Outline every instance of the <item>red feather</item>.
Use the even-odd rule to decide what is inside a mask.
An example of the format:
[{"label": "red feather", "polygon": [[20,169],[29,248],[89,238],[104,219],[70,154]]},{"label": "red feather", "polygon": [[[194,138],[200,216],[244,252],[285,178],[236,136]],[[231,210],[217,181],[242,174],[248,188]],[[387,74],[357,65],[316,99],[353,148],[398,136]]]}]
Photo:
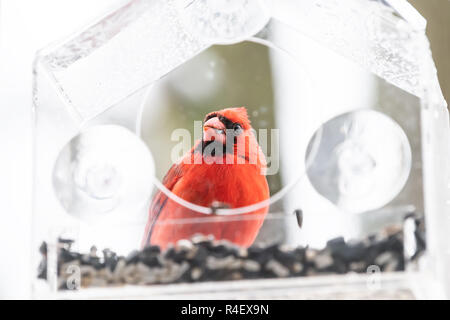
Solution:
[{"label": "red feather", "polygon": [[[205,157],[202,153],[202,141],[198,141],[193,149],[182,158],[178,164],[174,164],[163,179],[164,186],[180,198],[200,206],[210,207],[219,202],[231,208],[236,208],[256,204],[269,198],[269,190],[265,174],[266,160],[251,130],[250,122],[245,108],[226,109],[206,115],[206,120],[217,117],[229,125],[238,124],[242,127],[243,132],[239,137],[238,143],[247,143],[247,148],[239,148],[235,145],[233,155],[227,155],[223,157],[233,157],[234,163],[229,163],[224,160],[224,164],[215,163],[209,164],[204,162]],[[230,216],[219,221],[211,221],[211,216],[193,211],[168,198],[161,190],[155,195],[150,208],[148,221],[141,246],[152,244],[165,248],[170,244],[182,239],[189,239],[195,234],[213,235],[217,239],[225,239],[246,247],[250,246],[254,241],[262,225],[268,209],[267,207],[241,215]]]}]

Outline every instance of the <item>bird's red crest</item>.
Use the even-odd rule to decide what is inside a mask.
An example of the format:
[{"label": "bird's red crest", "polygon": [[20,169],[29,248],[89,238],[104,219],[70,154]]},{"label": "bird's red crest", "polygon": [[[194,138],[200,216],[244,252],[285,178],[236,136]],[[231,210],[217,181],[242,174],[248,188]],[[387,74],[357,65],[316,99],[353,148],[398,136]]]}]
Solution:
[{"label": "bird's red crest", "polygon": [[244,107],[241,107],[237,108],[229,108],[214,112],[211,113],[207,115],[205,119],[208,119],[212,117],[221,115],[221,116],[225,117],[231,121],[235,123],[239,123],[245,129],[243,130],[247,130],[251,128],[251,123],[249,119],[247,109]]}]

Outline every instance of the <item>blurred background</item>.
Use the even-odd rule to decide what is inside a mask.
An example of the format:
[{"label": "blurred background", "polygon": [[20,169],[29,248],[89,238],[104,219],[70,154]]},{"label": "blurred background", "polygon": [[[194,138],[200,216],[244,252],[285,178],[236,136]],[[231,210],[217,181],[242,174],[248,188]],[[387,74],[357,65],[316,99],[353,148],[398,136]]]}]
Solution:
[{"label": "blurred background", "polygon": [[[31,174],[32,170],[31,153],[31,86],[32,80],[31,67],[35,52],[53,41],[64,37],[81,28],[108,8],[114,8],[125,0],[74,1],[70,0],[0,0],[0,107],[2,155],[0,162],[0,250],[3,255],[0,266],[0,297],[15,298],[27,297],[30,288],[29,269],[29,259],[31,196]],[[275,78],[287,70],[282,67],[274,72],[271,63],[274,53],[260,45],[247,43],[237,45],[233,48],[218,46],[208,50],[162,82],[156,96],[150,92],[147,99],[149,107],[144,110],[142,135],[152,149],[160,150],[149,137],[156,131],[170,133],[173,128],[190,126],[193,120],[201,120],[206,113],[212,111],[211,106],[228,106],[247,105],[255,128],[275,128],[273,106],[277,99],[272,87]],[[448,102],[450,97],[450,0],[410,0],[428,21],[428,32],[441,86]],[[183,115],[167,126],[168,121],[156,122],[144,113],[154,103],[166,105],[163,118],[178,112]],[[160,179],[170,165],[170,152],[154,152],[157,164],[166,164],[156,168]],[[281,178],[279,174],[268,177],[272,193],[279,191]],[[348,85],[362,85],[370,81],[354,73]],[[320,58],[309,57],[309,63],[320,65]],[[414,98],[406,95],[403,99],[409,99],[415,104]],[[186,109],[193,110],[189,113],[181,112]],[[411,190],[411,192],[420,194],[420,190]],[[382,82],[372,85],[377,86],[384,86]],[[227,74],[225,83],[221,75]],[[368,96],[360,96],[362,102]],[[336,66],[345,69],[346,65]],[[248,83],[244,88],[241,83]]]},{"label": "blurred background", "polygon": [[447,102],[450,101],[450,1],[446,0],[408,0],[424,17],[428,21],[427,28],[427,34],[430,41],[434,60],[437,67],[439,79],[444,96]]}]

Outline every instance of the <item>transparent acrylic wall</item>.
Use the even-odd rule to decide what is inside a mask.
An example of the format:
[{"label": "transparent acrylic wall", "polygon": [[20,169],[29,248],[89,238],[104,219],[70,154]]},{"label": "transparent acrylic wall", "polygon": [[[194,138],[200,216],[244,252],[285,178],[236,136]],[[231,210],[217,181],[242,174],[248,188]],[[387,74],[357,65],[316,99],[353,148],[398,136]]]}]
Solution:
[{"label": "transparent acrylic wall", "polygon": [[[278,129],[263,149],[270,162],[268,180],[272,199],[255,207],[217,210],[218,217],[211,216],[212,209],[188,203],[167,192],[173,202],[191,209],[193,221],[169,221],[169,225],[188,226],[192,233],[206,223],[213,229],[226,229],[236,221],[242,224],[255,218],[251,213],[267,206],[269,212],[255,242],[262,245],[277,243],[323,247],[327,241],[338,236],[360,239],[399,221],[409,212],[425,213],[428,233],[424,278],[439,283],[449,262],[446,235],[449,194],[449,135],[448,114],[438,84],[421,17],[405,4],[393,6],[373,1],[351,1],[344,7],[335,1],[220,2],[148,1],[135,0],[104,17],[81,33],[38,53],[34,71],[35,162],[33,242],[33,278],[41,258],[38,249],[42,241],[48,242],[48,275],[50,286],[56,287],[55,245],[58,237],[73,239],[76,251],[88,252],[91,246],[110,248],[122,256],[140,247],[152,196],[162,188],[161,179],[172,164],[173,131],[181,128],[196,138],[194,121],[202,121],[205,114],[226,107],[246,105],[253,125],[259,134],[265,130]],[[293,211],[302,209],[304,222],[301,230]],[[36,281],[36,294],[43,283]]]}]

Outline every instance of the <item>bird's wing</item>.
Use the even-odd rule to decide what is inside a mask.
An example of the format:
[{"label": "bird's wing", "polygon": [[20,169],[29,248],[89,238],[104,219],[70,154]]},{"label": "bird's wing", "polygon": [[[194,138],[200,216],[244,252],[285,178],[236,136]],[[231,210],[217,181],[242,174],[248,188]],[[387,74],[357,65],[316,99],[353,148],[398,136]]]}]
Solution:
[{"label": "bird's wing", "polygon": [[[159,191],[153,199],[150,207],[148,221],[145,230],[144,236],[141,245],[143,247],[149,245],[154,225],[160,216],[168,200],[168,196],[161,191]],[[178,163],[173,165],[169,170],[164,178],[162,182],[165,187],[169,190],[172,191],[177,183],[183,176],[188,169],[188,165],[185,164],[183,160],[187,157],[192,157],[195,151],[195,147]]]}]

